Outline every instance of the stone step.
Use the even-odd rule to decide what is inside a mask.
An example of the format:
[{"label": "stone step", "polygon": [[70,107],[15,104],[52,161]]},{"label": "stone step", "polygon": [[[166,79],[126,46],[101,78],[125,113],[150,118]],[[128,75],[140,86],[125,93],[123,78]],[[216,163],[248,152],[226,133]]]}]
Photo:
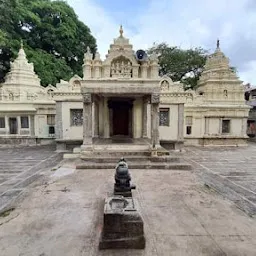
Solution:
[{"label": "stone step", "polygon": [[144,144],[141,145],[137,144],[130,144],[114,143],[112,144],[100,145],[94,144],[93,147],[94,151],[102,151],[100,152],[109,151],[149,151],[150,149],[150,145]]},{"label": "stone step", "polygon": [[[154,157],[142,155],[143,156],[133,155],[135,156],[130,155],[132,156],[126,156],[125,159],[128,163],[134,162],[138,162],[143,161],[155,163],[174,162],[180,162],[180,158],[179,157],[171,156],[164,156]],[[113,164],[118,162],[120,158],[112,156],[95,156],[91,157],[87,156],[84,156],[80,158],[85,162],[102,163],[113,163]]]},{"label": "stone step", "polygon": [[[105,151],[93,151],[92,155],[95,156],[105,157],[109,156],[113,156],[117,158],[125,157],[130,156],[151,156],[151,152],[147,150],[148,151],[140,151],[130,150],[132,151],[127,150],[125,151],[121,150],[111,151],[107,150]],[[81,152],[81,158],[88,157],[89,155],[87,153]]]},{"label": "stone step", "polygon": [[[135,162],[128,164],[130,169],[157,169],[180,170],[191,170],[192,168],[190,164],[182,163],[161,163],[143,162]],[[87,162],[85,163],[81,163],[76,165],[76,169],[115,169],[116,163],[95,163]]]},{"label": "stone step", "polygon": [[63,159],[75,159],[80,158],[80,153],[66,153],[63,155]]},{"label": "stone step", "polygon": [[80,153],[81,152],[81,148],[80,147],[76,147],[74,148],[73,149],[73,153]]}]

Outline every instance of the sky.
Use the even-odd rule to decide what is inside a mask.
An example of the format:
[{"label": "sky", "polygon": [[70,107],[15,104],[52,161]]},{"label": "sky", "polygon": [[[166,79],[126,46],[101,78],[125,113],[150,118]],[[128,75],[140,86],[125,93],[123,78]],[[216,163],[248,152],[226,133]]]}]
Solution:
[{"label": "sky", "polygon": [[134,50],[141,49],[146,49],[150,47],[155,43],[165,42],[172,46],[180,46],[181,48],[202,47],[211,52],[215,50],[218,37],[220,41],[220,46],[225,55],[230,58],[231,65],[236,67],[241,80],[256,85],[256,0],[158,0],[67,0],[68,4],[73,7],[80,20],[84,22],[91,30],[92,35],[96,38],[99,51],[103,60],[113,39],[119,36],[119,28],[122,23],[124,31],[124,36],[130,39],[130,43],[134,45]]}]

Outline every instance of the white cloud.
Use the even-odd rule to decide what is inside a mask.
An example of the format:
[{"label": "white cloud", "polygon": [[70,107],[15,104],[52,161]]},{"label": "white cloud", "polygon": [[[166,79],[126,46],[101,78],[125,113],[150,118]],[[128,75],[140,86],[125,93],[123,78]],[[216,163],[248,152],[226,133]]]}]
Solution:
[{"label": "white cloud", "polygon": [[[256,5],[252,5],[252,0],[241,0],[237,1],[229,0],[217,0],[213,1],[197,0],[171,0],[150,0],[147,8],[132,17],[128,15],[122,18],[129,27],[136,27],[136,30],[130,30],[124,27],[125,36],[129,38],[135,49],[142,48],[148,48],[155,42],[166,42],[171,45],[177,45],[183,47],[190,47],[201,46],[213,52],[218,37],[220,40],[222,49],[231,60],[231,64],[237,67],[242,80],[256,84],[256,58],[254,49],[256,44]],[[82,21],[89,26],[96,39],[100,53],[104,56],[107,52],[109,45],[118,34],[119,24],[123,21],[117,20],[100,6],[95,4],[93,0],[68,0],[68,3],[73,6],[76,12]]]},{"label": "white cloud", "polygon": [[255,86],[256,86],[255,73],[256,75],[256,60],[252,60],[254,61],[251,61],[247,64],[246,71],[242,72],[239,72],[239,75],[242,81],[243,79],[244,83],[250,83]]}]

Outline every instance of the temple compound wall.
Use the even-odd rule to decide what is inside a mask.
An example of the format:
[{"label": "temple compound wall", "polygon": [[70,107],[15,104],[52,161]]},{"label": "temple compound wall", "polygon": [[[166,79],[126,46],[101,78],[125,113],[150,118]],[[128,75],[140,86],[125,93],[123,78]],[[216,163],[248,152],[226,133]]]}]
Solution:
[{"label": "temple compound wall", "polygon": [[46,88],[40,87],[40,81],[33,70],[33,64],[28,64],[23,47],[20,51],[18,58],[12,63],[10,72],[0,90],[0,140],[2,144],[5,139],[23,139],[39,141],[55,140],[59,150],[65,150],[80,144],[83,151],[92,151],[99,140],[105,140],[114,144],[115,138],[124,137],[139,140],[147,141],[151,148],[157,148],[161,145],[167,148],[179,149],[184,145],[199,145],[203,146],[214,145],[246,145],[247,137],[246,132],[248,115],[250,107],[245,104],[243,84],[229,66],[229,59],[221,52],[218,41],[216,50],[207,60],[196,90],[184,90],[181,82],[174,82],[167,76],[159,77],[159,69],[158,58],[155,54],[138,57],[128,39],[124,37],[122,29],[119,36],[111,45],[104,61],[97,52],[94,57],[89,48],[84,56],[83,74],[82,78],[76,75],[68,81],[61,80],[55,87],[50,85]]}]

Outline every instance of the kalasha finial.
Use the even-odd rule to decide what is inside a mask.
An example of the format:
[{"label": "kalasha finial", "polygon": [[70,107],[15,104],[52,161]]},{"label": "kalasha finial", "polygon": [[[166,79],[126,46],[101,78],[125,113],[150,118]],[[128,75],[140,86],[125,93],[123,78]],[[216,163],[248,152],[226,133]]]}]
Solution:
[{"label": "kalasha finial", "polygon": [[221,40],[217,39],[217,48],[220,48],[220,41]]},{"label": "kalasha finial", "polygon": [[119,29],[120,35],[120,37],[123,37],[123,28],[121,24],[120,26],[120,31]]},{"label": "kalasha finial", "polygon": [[20,42],[21,48],[22,50],[24,45],[23,42],[22,38]]}]

